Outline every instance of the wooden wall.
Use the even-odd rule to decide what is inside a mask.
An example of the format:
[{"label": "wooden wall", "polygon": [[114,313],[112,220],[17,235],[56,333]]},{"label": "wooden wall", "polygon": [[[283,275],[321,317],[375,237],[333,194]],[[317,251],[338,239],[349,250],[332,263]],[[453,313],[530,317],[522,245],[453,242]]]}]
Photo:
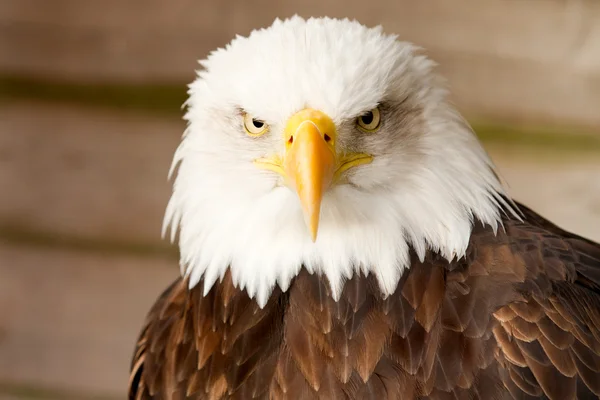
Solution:
[{"label": "wooden wall", "polygon": [[[0,86],[0,399],[123,399],[130,353],[144,315],[157,294],[178,274],[176,251],[160,238],[162,216],[170,190],[166,174],[184,126],[179,116],[55,101],[22,93],[17,101],[3,96]],[[493,120],[571,124],[600,129],[600,24],[600,6],[594,1],[520,0],[475,0],[415,2],[406,1],[308,1],[296,6],[290,1],[274,1],[108,0],[100,3],[75,0],[5,0],[0,3],[0,78],[16,76],[70,84],[105,83],[117,84],[169,82],[182,83],[192,79],[196,60],[233,36],[292,13],[356,17],[368,24],[379,24],[429,49],[452,85],[457,103],[466,114]],[[542,156],[518,143],[505,145],[487,144],[513,194],[567,228],[600,241],[600,156],[588,149],[566,151],[559,145],[547,149]]]},{"label": "wooden wall", "polygon": [[426,2],[385,0],[372,1],[310,0],[299,2],[292,0],[211,0],[108,0],[95,2],[75,0],[4,0],[0,5],[0,71],[31,74],[77,81],[157,81],[190,81],[198,59],[202,58],[211,50],[226,43],[236,34],[246,34],[253,28],[270,24],[275,17],[323,15],[356,18],[368,25],[382,24],[388,31],[398,33],[402,39],[415,42],[428,50],[452,85],[457,103],[471,114],[483,114],[516,119],[553,120],[600,126],[600,15],[600,3],[594,0],[461,0],[457,1],[431,0]]}]

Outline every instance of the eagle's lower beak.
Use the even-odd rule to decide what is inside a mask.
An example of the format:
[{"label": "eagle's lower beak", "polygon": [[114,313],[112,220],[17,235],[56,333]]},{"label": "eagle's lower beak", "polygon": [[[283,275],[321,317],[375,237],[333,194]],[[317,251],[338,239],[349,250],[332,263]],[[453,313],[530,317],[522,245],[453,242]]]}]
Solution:
[{"label": "eagle's lower beak", "polygon": [[282,164],[285,176],[289,185],[295,189],[299,197],[303,211],[305,222],[309,230],[312,240],[316,240],[319,223],[321,203],[323,194],[331,184],[334,176],[336,165],[336,131],[335,126],[331,119],[322,112],[310,109],[305,109],[292,116],[289,120],[284,131],[285,147],[285,153]]},{"label": "eagle's lower beak", "polygon": [[373,158],[369,154],[340,152],[336,148],[337,133],[334,122],[325,113],[312,109],[305,109],[291,116],[284,130],[285,152],[283,156],[278,155],[270,158],[262,158],[255,160],[255,164],[259,167],[279,173],[285,178],[287,184],[297,192],[302,206],[305,222],[309,230],[312,240],[316,241],[319,223],[321,204],[324,192],[347,170],[353,167],[371,162]]}]

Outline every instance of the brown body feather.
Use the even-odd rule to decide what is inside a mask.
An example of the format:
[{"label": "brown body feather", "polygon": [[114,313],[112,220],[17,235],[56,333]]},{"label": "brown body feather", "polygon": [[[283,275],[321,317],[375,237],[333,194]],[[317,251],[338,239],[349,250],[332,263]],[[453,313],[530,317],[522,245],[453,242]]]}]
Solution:
[{"label": "brown body feather", "polygon": [[285,293],[276,288],[263,310],[243,292],[234,287],[229,274],[203,298],[201,284],[189,291],[185,281],[179,279],[164,292],[149,313],[132,361],[129,399],[547,399],[559,400],[600,398],[600,246],[557,227],[524,207],[525,223],[507,218],[496,236],[489,227],[475,226],[466,257],[451,263],[432,253],[421,263],[415,256],[393,295],[382,299],[375,277],[356,276],[345,284],[340,300],[334,302],[325,279],[302,271]]}]

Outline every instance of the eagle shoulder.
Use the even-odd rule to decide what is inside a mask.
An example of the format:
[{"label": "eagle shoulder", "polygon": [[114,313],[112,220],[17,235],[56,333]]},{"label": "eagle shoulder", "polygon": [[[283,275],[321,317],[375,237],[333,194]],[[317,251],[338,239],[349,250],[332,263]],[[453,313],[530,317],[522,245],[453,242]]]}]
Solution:
[{"label": "eagle shoulder", "polygon": [[493,314],[497,323],[492,329],[499,350],[497,355],[503,383],[514,398],[587,399],[600,397],[600,245],[589,240],[563,230],[524,206],[519,206],[524,216],[524,222],[510,220],[505,222],[507,243],[519,264],[525,266],[525,275],[522,282],[515,282],[514,288],[519,298],[496,310]]}]

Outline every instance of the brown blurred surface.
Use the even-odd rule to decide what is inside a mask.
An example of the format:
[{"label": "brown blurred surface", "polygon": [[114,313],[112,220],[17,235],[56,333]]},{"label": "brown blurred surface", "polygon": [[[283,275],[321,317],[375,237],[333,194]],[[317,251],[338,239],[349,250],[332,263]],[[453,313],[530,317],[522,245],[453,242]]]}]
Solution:
[{"label": "brown blurred surface", "polygon": [[0,197],[0,227],[18,227],[22,229],[101,240],[156,244],[160,241],[161,213],[165,206],[171,189],[167,178],[172,156],[185,126],[183,121],[130,113],[61,104],[50,104],[35,102],[14,102],[1,107],[0,113],[3,129],[0,133],[0,186],[12,188]]},{"label": "brown blurred surface", "polygon": [[0,243],[0,273],[3,278],[0,282],[0,311],[3,316],[0,326],[0,375],[3,381],[34,383],[42,387],[66,388],[70,391],[111,395],[121,397],[127,384],[129,363],[135,343],[135,335],[140,328],[147,310],[166,285],[177,277],[176,259],[154,258],[72,251],[61,249],[43,249],[27,246],[13,246]]},{"label": "brown blurred surface", "polygon": [[[7,101],[0,88],[0,229],[0,399],[62,399],[123,398],[130,355],[144,315],[156,296],[178,273],[175,249],[159,239],[162,216],[170,190],[167,174],[173,152],[185,126],[179,114],[101,107],[38,98],[24,89],[19,101]],[[428,49],[449,81],[461,112],[495,122],[589,127],[600,132],[600,4],[595,1],[521,0],[399,1],[308,1],[298,5],[288,1],[174,1],[144,0],[85,2],[74,0],[7,0],[0,2],[0,79],[15,75],[55,82],[127,84],[173,82],[181,86],[192,79],[197,60],[214,47],[223,45],[236,33],[247,34],[251,28],[269,24],[276,15],[323,15],[355,17],[368,24],[378,24]],[[563,227],[600,241],[600,153],[575,146],[567,152],[560,143],[547,146],[542,155],[534,145],[527,147],[497,134],[493,143],[485,142],[514,196]],[[562,137],[574,137],[575,128],[560,130]],[[543,145],[545,136],[535,139]]]}]

